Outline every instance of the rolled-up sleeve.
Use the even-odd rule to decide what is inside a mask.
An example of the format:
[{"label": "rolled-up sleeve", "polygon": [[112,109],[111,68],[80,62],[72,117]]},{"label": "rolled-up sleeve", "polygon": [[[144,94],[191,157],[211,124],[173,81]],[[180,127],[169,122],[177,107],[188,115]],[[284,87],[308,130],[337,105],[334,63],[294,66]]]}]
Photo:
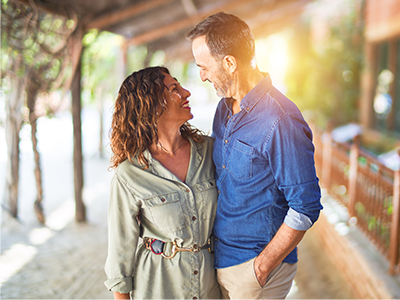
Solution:
[{"label": "rolled-up sleeve", "polygon": [[312,132],[300,114],[286,114],[277,123],[271,138],[271,167],[273,170],[275,179],[278,185],[279,190],[283,193],[288,203],[289,208],[285,221],[287,225],[295,229],[301,230],[305,230],[311,227],[314,222],[318,219],[322,206],[320,202],[321,194],[319,185],[319,181],[316,175],[314,157],[314,146],[312,143]]},{"label": "rolled-up sleeve", "polygon": [[133,287],[133,275],[135,263],[135,256],[139,235],[139,227],[135,218],[139,211],[139,208],[135,199],[132,191],[123,180],[116,173],[111,181],[110,196],[108,208],[108,254],[105,266],[105,271],[108,279],[105,282],[106,287],[111,291],[122,293],[128,293],[132,291]]},{"label": "rolled-up sleeve", "polygon": [[293,229],[303,231],[305,231],[312,227],[313,223],[306,215],[297,212],[291,208],[289,208],[289,209],[286,216],[284,220],[284,223]]}]

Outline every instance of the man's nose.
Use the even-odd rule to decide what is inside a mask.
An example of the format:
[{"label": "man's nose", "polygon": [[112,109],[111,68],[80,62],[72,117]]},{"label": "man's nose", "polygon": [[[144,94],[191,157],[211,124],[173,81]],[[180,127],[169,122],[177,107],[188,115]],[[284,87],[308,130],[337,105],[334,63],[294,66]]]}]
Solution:
[{"label": "man's nose", "polygon": [[207,78],[204,73],[204,71],[200,70],[200,77],[203,82],[204,82],[208,79]]}]

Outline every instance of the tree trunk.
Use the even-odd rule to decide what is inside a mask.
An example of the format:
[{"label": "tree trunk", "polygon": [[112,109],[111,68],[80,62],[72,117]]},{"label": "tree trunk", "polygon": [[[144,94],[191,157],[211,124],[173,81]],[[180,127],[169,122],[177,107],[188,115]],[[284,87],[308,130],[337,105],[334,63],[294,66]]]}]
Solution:
[{"label": "tree trunk", "polygon": [[100,86],[96,91],[97,93],[95,94],[99,95],[99,98],[97,102],[97,107],[99,115],[99,146],[98,144],[99,157],[102,158],[104,157],[103,143],[104,127],[103,123],[104,113],[103,114],[104,108],[104,98],[102,94],[102,90]]},{"label": "tree trunk", "polygon": [[37,97],[38,91],[40,87],[39,83],[35,80],[33,75],[31,74],[28,79],[27,86],[27,104],[29,111],[29,119],[31,126],[31,132],[32,146],[34,154],[35,168],[34,172],[35,176],[37,193],[36,194],[36,199],[34,203],[34,209],[37,219],[41,224],[45,224],[45,218],[42,205],[43,198],[42,179],[42,173],[40,163],[40,154],[38,150],[37,145],[38,141],[36,136],[37,130],[37,120],[38,118],[35,112],[35,105]]},{"label": "tree trunk", "polygon": [[[19,155],[19,140],[20,142],[19,134],[22,124],[22,112],[21,112],[23,100],[23,94],[25,87],[26,81],[24,77],[20,78],[15,73],[9,76],[10,81],[10,94],[6,106],[6,131],[7,153],[6,179],[4,208],[9,212],[12,217],[18,218],[18,199],[19,177],[19,164],[20,160]],[[18,61],[16,64],[19,67]]]},{"label": "tree trunk", "polygon": [[83,200],[83,184],[84,186],[83,177],[83,159],[82,148],[81,125],[81,56],[75,71],[71,86],[72,98],[72,111],[73,121],[74,143],[74,152],[73,156],[74,164],[74,176],[75,196],[76,212],[75,217],[77,222],[86,222],[86,209]]}]

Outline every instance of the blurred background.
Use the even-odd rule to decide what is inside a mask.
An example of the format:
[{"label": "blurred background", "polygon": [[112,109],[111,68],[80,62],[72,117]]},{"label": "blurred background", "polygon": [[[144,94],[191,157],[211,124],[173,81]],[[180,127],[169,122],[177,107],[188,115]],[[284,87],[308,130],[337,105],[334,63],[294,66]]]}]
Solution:
[{"label": "blurred background", "polygon": [[400,0],[154,0],[1,0],[0,168],[1,228],[0,283],[2,299],[46,298],[67,299],[112,297],[102,284],[105,279],[103,269],[107,243],[107,208],[108,186],[113,173],[108,168],[110,159],[109,132],[114,103],[120,85],[126,76],[146,66],[165,65],[190,93],[190,103],[194,119],[189,122],[211,135],[212,121],[219,100],[211,84],[201,82],[198,69],[191,54],[191,45],[184,37],[195,24],[209,15],[221,11],[235,14],[248,23],[256,39],[257,62],[261,71],[270,73],[273,84],[299,107],[314,133],[316,167],[323,191],[324,210],[319,220],[299,247],[300,262],[295,284],[289,297],[302,299],[309,298],[400,298],[399,260],[400,196],[400,161],[398,151],[400,141]]}]

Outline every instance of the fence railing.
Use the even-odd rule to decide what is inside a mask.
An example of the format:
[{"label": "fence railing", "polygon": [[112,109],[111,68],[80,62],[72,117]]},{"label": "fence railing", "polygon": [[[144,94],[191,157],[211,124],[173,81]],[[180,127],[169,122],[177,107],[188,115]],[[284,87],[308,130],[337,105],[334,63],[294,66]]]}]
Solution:
[{"label": "fence railing", "polygon": [[313,128],[315,149],[315,158],[317,174],[321,181],[321,185],[331,195],[347,207],[350,217],[355,217],[356,224],[387,259],[390,265],[389,274],[398,273],[400,266],[399,258],[400,224],[400,170],[393,171],[378,161],[376,157],[359,146],[358,137],[355,138],[353,143],[339,143],[334,141],[330,132],[323,133]]}]

